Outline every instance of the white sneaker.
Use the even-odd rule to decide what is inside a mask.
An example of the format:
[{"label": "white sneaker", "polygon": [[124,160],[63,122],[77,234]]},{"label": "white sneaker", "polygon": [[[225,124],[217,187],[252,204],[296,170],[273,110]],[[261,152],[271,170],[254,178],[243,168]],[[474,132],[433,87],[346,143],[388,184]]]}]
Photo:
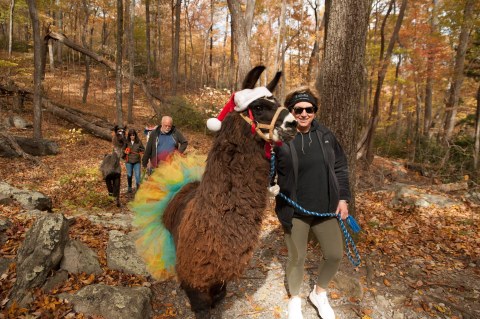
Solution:
[{"label": "white sneaker", "polygon": [[319,314],[322,319],[334,319],[336,318],[333,310],[329,304],[327,296],[326,291],[322,292],[319,294],[316,293],[316,284],[309,296],[310,301],[314,304],[317,309]]},{"label": "white sneaker", "polygon": [[302,311],[301,306],[301,298],[297,296],[290,298],[288,305],[288,319],[303,319]]}]

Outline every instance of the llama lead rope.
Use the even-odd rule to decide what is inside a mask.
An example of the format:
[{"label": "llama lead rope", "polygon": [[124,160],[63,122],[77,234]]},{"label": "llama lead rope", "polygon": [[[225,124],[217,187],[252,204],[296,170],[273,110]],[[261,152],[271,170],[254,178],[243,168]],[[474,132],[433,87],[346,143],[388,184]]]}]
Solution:
[{"label": "llama lead rope", "polygon": [[[348,258],[352,264],[356,267],[360,265],[361,259],[355,244],[345,225],[344,221],[341,219],[340,214],[330,213],[319,213],[310,211],[305,209],[289,198],[284,194],[280,192],[275,196],[280,196],[284,200],[301,212],[307,215],[311,215],[321,217],[336,217],[339,222],[340,227],[344,235],[346,252]],[[270,170],[270,185],[276,185],[276,182],[274,181],[275,171],[275,153],[272,145],[271,149]],[[361,229],[357,222],[353,217],[349,215],[346,220],[352,231],[356,233],[360,231]],[[355,256],[354,258],[352,255],[352,251]]]}]

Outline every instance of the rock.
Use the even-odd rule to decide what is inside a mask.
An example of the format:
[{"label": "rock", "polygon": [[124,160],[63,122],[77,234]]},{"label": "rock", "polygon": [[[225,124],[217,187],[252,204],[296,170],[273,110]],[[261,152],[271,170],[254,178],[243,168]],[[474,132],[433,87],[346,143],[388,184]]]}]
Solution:
[{"label": "rock", "polygon": [[50,271],[57,268],[63,256],[63,251],[68,239],[68,225],[67,221],[62,214],[48,214],[38,218],[27,233],[24,241],[17,254],[17,266],[16,264],[17,279],[12,289],[10,297],[11,301],[21,301],[25,296],[25,291],[43,285]]},{"label": "rock", "polygon": [[42,210],[51,211],[52,207],[52,202],[50,198],[39,192],[19,189],[8,184],[4,182],[0,182],[0,201],[3,197],[4,202],[7,198],[12,198],[20,203],[24,207],[27,209],[35,209]]},{"label": "rock", "polygon": [[98,258],[95,252],[82,242],[75,240],[70,240],[66,245],[64,250],[64,254],[61,263],[61,269],[67,270],[68,272],[77,274],[78,273],[84,272],[88,274],[101,274],[103,271],[98,260]]},{"label": "rock", "polygon": [[109,239],[106,250],[107,258],[107,266],[111,269],[120,270],[128,273],[147,276],[146,266],[142,258],[138,255],[135,247],[134,240],[131,235],[126,235],[116,230],[109,231]]},{"label": "rock", "polygon": [[5,118],[3,124],[7,127],[14,127],[18,129],[24,129],[31,128],[34,126],[21,117],[17,115],[12,115]]},{"label": "rock", "polygon": [[52,277],[48,278],[44,285],[43,284],[42,290],[47,293],[51,292],[54,289],[62,285],[68,280],[68,272],[64,270],[62,270],[55,272],[55,273]]},{"label": "rock", "polygon": [[6,258],[0,257],[0,275],[4,273],[8,268],[10,264],[14,262],[14,260]]},{"label": "rock", "polygon": [[6,242],[7,238],[6,232],[10,227],[12,223],[7,219],[6,218],[0,217],[0,246],[1,246]]},{"label": "rock", "polygon": [[428,194],[423,190],[414,186],[397,183],[395,186],[395,195],[392,201],[393,206],[405,206],[409,205],[418,207],[422,207],[426,208],[432,205],[443,208],[448,208],[448,207],[461,205],[462,203],[453,200],[444,195],[440,195]]},{"label": "rock", "polygon": [[152,293],[150,289],[145,287],[119,287],[109,286],[102,284],[86,286],[73,295],[65,294],[58,295],[61,299],[66,299],[74,305],[74,310],[88,315],[98,315],[104,318],[133,319],[145,319],[151,317],[151,306],[150,302]]},{"label": "rock", "polygon": [[360,282],[357,278],[351,277],[339,271],[336,274],[333,280],[339,290],[343,292],[350,297],[361,300],[363,297],[363,288]]}]

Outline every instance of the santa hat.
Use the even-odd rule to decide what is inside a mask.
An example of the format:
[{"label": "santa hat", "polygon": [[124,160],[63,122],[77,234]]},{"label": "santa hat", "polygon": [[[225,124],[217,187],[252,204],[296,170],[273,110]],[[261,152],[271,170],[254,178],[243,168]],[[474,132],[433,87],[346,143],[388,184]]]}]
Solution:
[{"label": "santa hat", "polygon": [[248,105],[252,102],[259,98],[272,96],[272,93],[265,87],[257,87],[253,89],[245,89],[232,94],[229,100],[225,105],[218,116],[215,118],[209,118],[207,121],[207,128],[212,131],[219,131],[221,128],[221,123],[228,114],[233,111],[241,112],[247,109]]}]

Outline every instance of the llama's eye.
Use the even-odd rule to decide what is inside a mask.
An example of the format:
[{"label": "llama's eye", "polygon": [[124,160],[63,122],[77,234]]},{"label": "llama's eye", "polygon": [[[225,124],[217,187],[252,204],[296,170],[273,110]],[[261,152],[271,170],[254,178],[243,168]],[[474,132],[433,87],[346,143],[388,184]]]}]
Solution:
[{"label": "llama's eye", "polygon": [[260,112],[258,111],[262,111],[263,108],[261,107],[263,106],[257,105],[253,107],[253,111]]}]

